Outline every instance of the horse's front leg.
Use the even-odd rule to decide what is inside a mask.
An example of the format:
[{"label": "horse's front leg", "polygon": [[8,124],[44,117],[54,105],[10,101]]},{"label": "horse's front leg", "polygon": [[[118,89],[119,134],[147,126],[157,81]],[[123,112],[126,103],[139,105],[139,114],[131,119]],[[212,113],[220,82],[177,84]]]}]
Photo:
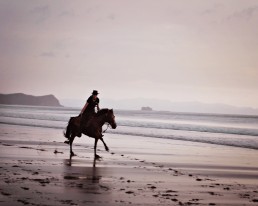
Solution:
[{"label": "horse's front leg", "polygon": [[109,152],[109,148],[108,147],[104,141],[103,136],[99,139],[103,142],[103,143],[105,147],[105,149],[108,153]]}]

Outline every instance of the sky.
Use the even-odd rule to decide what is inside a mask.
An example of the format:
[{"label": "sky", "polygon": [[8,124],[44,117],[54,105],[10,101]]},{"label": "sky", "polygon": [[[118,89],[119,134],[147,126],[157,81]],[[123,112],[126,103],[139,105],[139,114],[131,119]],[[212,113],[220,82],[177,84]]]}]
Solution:
[{"label": "sky", "polygon": [[79,0],[75,1],[65,0],[46,0],[42,1],[26,0],[0,0],[0,93],[14,93],[19,92],[35,95],[54,94],[57,98],[86,99],[94,89],[99,90],[99,98],[120,99],[140,98],[165,99],[173,102],[190,101],[196,101],[206,103],[222,103],[237,106],[246,106],[258,108],[258,0],[110,0]]}]

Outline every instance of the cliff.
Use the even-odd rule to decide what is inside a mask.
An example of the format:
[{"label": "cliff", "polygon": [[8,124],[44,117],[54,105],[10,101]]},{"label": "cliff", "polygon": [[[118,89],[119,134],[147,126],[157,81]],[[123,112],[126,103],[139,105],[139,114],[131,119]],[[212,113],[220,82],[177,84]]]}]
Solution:
[{"label": "cliff", "polygon": [[43,106],[53,106],[58,107],[62,106],[59,102],[59,100],[53,95],[36,96],[28,95],[21,93],[15,93],[13,94],[0,94],[0,104],[19,105],[24,105]]}]

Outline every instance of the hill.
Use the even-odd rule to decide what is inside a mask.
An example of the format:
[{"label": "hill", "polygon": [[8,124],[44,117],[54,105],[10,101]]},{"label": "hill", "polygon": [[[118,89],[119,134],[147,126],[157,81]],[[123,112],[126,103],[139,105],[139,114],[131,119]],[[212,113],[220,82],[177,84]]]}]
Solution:
[{"label": "hill", "polygon": [[13,94],[0,94],[0,104],[17,105],[24,105],[43,106],[50,106],[61,107],[62,105],[60,104],[58,99],[53,95],[36,96],[24,94],[22,93],[15,93]]}]

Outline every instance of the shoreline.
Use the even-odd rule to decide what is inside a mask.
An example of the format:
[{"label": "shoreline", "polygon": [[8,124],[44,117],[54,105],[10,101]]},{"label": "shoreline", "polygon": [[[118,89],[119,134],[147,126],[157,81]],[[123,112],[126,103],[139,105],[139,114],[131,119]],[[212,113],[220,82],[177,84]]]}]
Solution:
[{"label": "shoreline", "polygon": [[61,130],[21,126],[6,125],[0,124],[1,129],[0,136],[1,179],[0,188],[0,205],[81,205],[85,204],[96,205],[218,205],[257,205],[258,199],[258,162],[257,157],[258,151],[247,149],[201,143],[131,136],[112,134],[105,134],[105,140],[111,151],[107,153],[101,143],[98,144],[98,154],[103,157],[101,161],[96,161],[94,168],[93,150],[94,140],[85,136],[75,139],[73,150],[78,155],[69,160],[69,146],[63,143],[64,139]]}]

